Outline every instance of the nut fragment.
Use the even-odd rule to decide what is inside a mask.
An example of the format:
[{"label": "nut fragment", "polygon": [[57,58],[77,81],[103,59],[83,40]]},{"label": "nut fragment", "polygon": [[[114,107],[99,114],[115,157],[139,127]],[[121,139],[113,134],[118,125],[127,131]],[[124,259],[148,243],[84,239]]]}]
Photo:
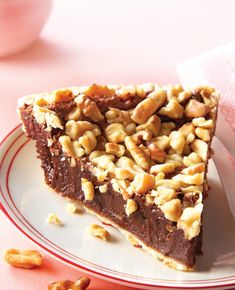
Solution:
[{"label": "nut fragment", "polygon": [[107,241],[109,237],[109,232],[101,226],[96,224],[91,224],[89,227],[89,233],[92,235],[105,241]]},{"label": "nut fragment", "polygon": [[196,126],[201,128],[210,129],[214,127],[214,121],[211,119],[207,120],[203,117],[198,117],[200,118],[194,118],[192,121],[192,123]]},{"label": "nut fragment", "polygon": [[98,130],[98,126],[95,125],[87,121],[81,121],[75,122],[74,120],[70,120],[66,123],[65,128],[65,132],[69,137],[70,135],[71,139],[76,140],[81,136],[87,131],[91,130],[91,131],[97,128]]},{"label": "nut fragment", "polygon": [[176,167],[177,166],[173,163],[166,163],[164,164],[159,164],[155,165],[150,168],[150,173],[160,173],[158,172],[169,173],[174,172],[174,171]]},{"label": "nut fragment", "polygon": [[109,111],[107,111],[105,115],[108,124],[115,123],[121,123],[125,126],[132,122],[129,112],[122,110],[120,110],[116,108],[110,108]]},{"label": "nut fragment", "polygon": [[155,180],[154,176],[151,175],[146,173],[137,173],[135,177],[133,183],[132,181],[132,186],[136,192],[140,194],[144,194],[148,191],[154,188],[155,186]]},{"label": "nut fragment", "polygon": [[127,215],[128,216],[129,216],[134,212],[136,211],[138,207],[136,203],[133,199],[128,199],[125,207],[125,211]]},{"label": "nut fragment", "polygon": [[186,168],[181,171],[181,173],[188,175],[192,175],[196,173],[201,173],[205,171],[205,164],[203,163],[200,163],[193,165]]},{"label": "nut fragment", "polygon": [[139,124],[141,124],[145,123],[150,116],[159,108],[165,103],[167,97],[166,96],[166,92],[163,90],[158,90],[149,94],[148,97],[138,104],[134,110],[131,117],[133,121]]},{"label": "nut fragment", "polygon": [[156,189],[158,190],[152,190],[151,193],[152,196],[155,196],[154,201],[156,205],[162,205],[167,202],[175,198],[176,198],[177,194],[175,190],[171,188],[168,188],[164,186],[160,186]]},{"label": "nut fragment", "polygon": [[183,161],[184,165],[188,167],[201,162],[202,160],[198,153],[194,152],[193,152],[187,156],[184,156]]},{"label": "nut fragment", "polygon": [[134,123],[129,123],[125,128],[125,133],[126,131],[127,135],[131,135],[135,133],[136,131],[136,124]]},{"label": "nut fragment", "polygon": [[33,250],[23,250],[13,249],[9,249],[5,251],[4,256],[5,261],[12,266],[15,267],[23,268],[28,269],[34,268],[42,265],[42,258],[41,254],[37,251]]},{"label": "nut fragment", "polygon": [[70,101],[74,98],[72,91],[69,89],[58,89],[60,90],[56,90],[52,92],[52,101],[55,103],[69,102]]},{"label": "nut fragment", "polygon": [[95,148],[97,144],[96,138],[93,132],[91,131],[86,131],[78,140],[79,144],[82,145],[85,151],[85,152],[87,155],[91,153]]},{"label": "nut fragment", "polygon": [[84,193],[85,200],[92,201],[94,198],[94,187],[92,183],[93,182],[91,182],[85,178],[81,178],[81,184],[82,190]]},{"label": "nut fragment", "polygon": [[184,209],[182,214],[180,218],[177,223],[177,227],[178,229],[182,229],[184,232],[186,239],[190,240],[198,235],[200,231],[201,223],[201,214],[203,209],[203,205],[202,204],[198,204],[194,207],[189,207]]},{"label": "nut fragment", "polygon": [[152,136],[156,136],[158,135],[160,130],[161,122],[160,118],[156,115],[154,115],[149,118],[148,119],[144,124],[140,125],[136,128],[136,131],[146,130],[146,129],[150,131],[154,135]]},{"label": "nut fragment", "polygon": [[107,192],[108,186],[107,184],[104,184],[99,186],[99,190],[102,194],[103,193]]},{"label": "nut fragment", "polygon": [[165,161],[166,157],[166,153],[157,146],[157,144],[153,143],[149,143],[147,146],[148,150],[149,148],[150,154],[150,158],[155,161],[161,163],[163,163]]},{"label": "nut fragment", "polygon": [[148,170],[149,168],[149,164],[148,160],[145,155],[142,149],[137,146],[133,139],[129,136],[128,135],[125,139],[125,144],[127,149],[130,153],[138,165],[145,170]]},{"label": "nut fragment", "polygon": [[182,211],[181,205],[181,201],[178,199],[173,199],[165,203],[160,207],[164,214],[167,219],[171,221],[177,222],[179,219],[181,215]]},{"label": "nut fragment", "polygon": [[62,225],[62,223],[60,219],[57,215],[56,213],[49,213],[46,220],[47,223],[58,225]]},{"label": "nut fragment", "polygon": [[161,124],[161,127],[159,135],[162,136],[164,135],[169,136],[171,132],[175,127],[176,125],[172,122],[165,122]]},{"label": "nut fragment", "polygon": [[186,117],[191,118],[201,117],[205,116],[208,112],[208,108],[205,104],[198,101],[194,99],[191,99],[188,103],[185,108],[185,113]]},{"label": "nut fragment", "polygon": [[84,94],[85,94],[89,96],[105,96],[110,97],[114,95],[115,95],[115,90],[109,87],[95,84],[93,84],[89,86],[84,90]]},{"label": "nut fragment", "polygon": [[182,154],[184,149],[185,144],[185,140],[184,136],[181,132],[177,131],[172,131],[170,135],[170,145],[177,153],[178,154]]},{"label": "nut fragment", "polygon": [[74,282],[70,280],[67,280],[54,282],[48,285],[48,290],[86,290],[90,283],[90,279],[86,277],[81,277]]},{"label": "nut fragment", "polygon": [[96,122],[100,121],[104,119],[104,117],[101,113],[100,110],[94,101],[93,101],[88,97],[82,94],[75,98],[75,101],[81,109],[83,114],[90,119],[95,122]]},{"label": "nut fragment", "polygon": [[74,214],[80,212],[81,208],[76,204],[71,202],[66,205],[66,209],[69,213],[73,213]]},{"label": "nut fragment", "polygon": [[207,158],[208,147],[207,143],[202,140],[198,139],[195,139],[191,144],[190,146],[192,150],[193,151],[197,153],[205,163],[206,160]]},{"label": "nut fragment", "polygon": [[119,143],[123,142],[126,136],[126,133],[123,125],[118,123],[112,123],[106,127],[105,132],[107,138],[109,142],[114,143]]},{"label": "nut fragment", "polygon": [[195,131],[195,127],[193,123],[187,122],[189,123],[186,123],[180,127],[178,131],[183,134],[186,139],[188,135],[193,133],[193,135]]},{"label": "nut fragment", "polygon": [[125,100],[131,97],[134,97],[136,94],[136,87],[132,85],[128,85],[130,86],[122,86],[118,91],[117,89],[117,93],[120,97],[121,98]]},{"label": "nut fragment", "polygon": [[183,106],[180,105],[176,99],[173,98],[169,100],[168,104],[164,107],[161,108],[158,113],[162,115],[166,116],[173,119],[178,119],[182,118],[184,111],[184,110]]},{"label": "nut fragment", "polygon": [[71,110],[68,114],[66,118],[68,120],[72,120],[77,121],[81,119],[82,115],[82,111],[80,107],[78,106],[77,106]]},{"label": "nut fragment", "polygon": [[163,150],[163,151],[167,148],[169,147],[170,143],[170,138],[168,136],[164,135],[163,136],[159,136],[154,138],[152,138],[151,142],[157,145],[159,149]]},{"label": "nut fragment", "polygon": [[195,133],[199,138],[206,142],[210,141],[210,131],[209,129],[201,128],[196,128]]},{"label": "nut fragment", "polygon": [[181,174],[175,175],[173,178],[173,180],[176,180],[183,183],[184,184],[200,185],[203,184],[204,178],[204,174],[202,173],[196,173],[192,175],[187,175]]}]

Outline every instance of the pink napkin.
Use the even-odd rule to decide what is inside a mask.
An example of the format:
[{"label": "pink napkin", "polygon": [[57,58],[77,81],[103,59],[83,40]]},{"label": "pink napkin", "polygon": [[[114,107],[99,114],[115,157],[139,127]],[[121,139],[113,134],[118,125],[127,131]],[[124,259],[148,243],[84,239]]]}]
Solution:
[{"label": "pink napkin", "polygon": [[221,94],[219,106],[219,110],[216,133],[216,137],[213,142],[212,146],[215,150],[215,154],[213,158],[215,162],[221,178],[233,217],[235,218],[235,148],[235,41],[226,45],[204,54],[198,57],[178,65],[177,68],[180,80],[182,84],[185,88],[192,88],[199,85],[208,85],[217,89]]}]

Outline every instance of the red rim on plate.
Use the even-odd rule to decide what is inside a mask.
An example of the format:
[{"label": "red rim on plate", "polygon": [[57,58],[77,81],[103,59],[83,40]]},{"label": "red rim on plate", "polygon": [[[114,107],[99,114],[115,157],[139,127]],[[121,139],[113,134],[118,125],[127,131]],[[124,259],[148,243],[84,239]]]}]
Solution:
[{"label": "red rim on plate", "polygon": [[[7,193],[15,210],[17,211],[21,218],[20,220],[12,209],[5,197],[0,183],[0,194],[12,212],[8,212],[0,202],[0,208],[6,216],[16,227],[21,233],[57,259],[73,267],[78,268],[83,271],[88,272],[98,277],[106,279],[115,282],[135,287],[147,287],[170,288],[178,289],[187,288],[195,288],[199,289],[210,288],[227,287],[235,285],[234,278],[235,280],[235,275],[232,276],[214,279],[200,280],[183,280],[179,281],[175,280],[165,280],[145,278],[143,277],[131,275],[111,270],[82,259],[70,253],[54,244],[35,229],[24,217],[14,203],[9,189],[8,182],[10,171],[15,158],[23,147],[28,143],[28,140],[19,146],[11,159],[7,170],[6,179]],[[1,170],[3,163],[11,148],[25,133],[19,132],[19,135],[16,136],[8,146],[2,158],[0,165],[0,170]],[[7,140],[19,129],[21,125],[19,125],[10,132],[7,135],[0,144],[0,151]],[[148,280],[154,281],[157,283],[142,283],[133,281],[134,278],[141,278]],[[24,226],[31,234],[31,235],[21,228],[12,217],[12,213]],[[62,256],[63,253],[71,258],[78,260],[78,262],[76,263]],[[180,284],[179,286],[173,285],[160,285],[164,283],[169,284],[171,283]],[[88,265],[87,267],[79,264],[79,261]],[[126,279],[119,278],[117,275],[126,277]],[[34,238],[36,235],[39,241]],[[200,282],[204,286],[199,286]],[[39,242],[40,240],[44,243],[43,244]],[[51,250],[53,247],[55,251]]]}]

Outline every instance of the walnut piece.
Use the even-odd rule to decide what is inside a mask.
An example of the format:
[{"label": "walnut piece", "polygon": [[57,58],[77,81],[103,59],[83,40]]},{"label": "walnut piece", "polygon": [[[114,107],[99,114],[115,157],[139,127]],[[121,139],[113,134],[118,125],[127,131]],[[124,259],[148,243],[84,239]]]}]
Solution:
[{"label": "walnut piece", "polygon": [[163,164],[159,164],[153,165],[150,169],[150,173],[156,174],[161,172],[165,173],[169,173],[174,172],[174,171],[176,167],[177,166],[173,163],[169,163],[171,162]]},{"label": "walnut piece", "polygon": [[136,131],[149,130],[153,135],[154,136],[158,136],[160,130],[161,122],[160,118],[157,115],[153,115],[143,124],[136,127]]},{"label": "walnut piece", "polygon": [[62,222],[56,213],[49,213],[47,217],[46,222],[51,224],[58,225],[62,225]]},{"label": "walnut piece", "polygon": [[194,207],[189,207],[184,209],[182,214],[180,218],[177,223],[177,227],[178,229],[182,229],[184,231],[185,237],[186,239],[190,240],[198,235],[200,231],[201,223],[201,214],[203,209],[203,205],[199,203]]},{"label": "walnut piece", "polygon": [[133,158],[139,166],[145,170],[148,170],[149,168],[149,162],[144,153],[142,149],[137,146],[133,139],[129,136],[128,135],[125,139],[125,144],[128,151],[129,151]]},{"label": "walnut piece", "polygon": [[48,285],[48,290],[83,290],[87,289],[90,283],[90,279],[86,277],[80,277],[74,282],[70,280],[67,280],[54,282]]},{"label": "walnut piece", "polygon": [[122,157],[124,155],[125,151],[125,147],[122,145],[121,145],[114,143],[107,143],[106,142],[105,147],[106,152],[114,155],[118,157]]},{"label": "walnut piece", "polygon": [[123,125],[118,123],[112,123],[106,127],[105,132],[107,138],[109,142],[114,143],[119,143],[123,142],[127,134],[126,133]]},{"label": "walnut piece", "polygon": [[180,217],[182,212],[181,201],[178,199],[173,199],[165,203],[160,207],[164,214],[166,218],[170,220],[171,221],[177,222],[178,221]]},{"label": "walnut piece", "polygon": [[163,115],[169,117],[173,119],[178,119],[182,118],[182,117],[184,113],[184,108],[179,103],[176,99],[170,99],[167,105],[166,106],[161,108],[158,113],[161,115]]},{"label": "walnut piece", "polygon": [[28,269],[34,268],[42,265],[42,258],[41,254],[37,251],[33,250],[23,250],[13,249],[9,249],[5,251],[4,256],[5,261],[12,266],[15,267],[23,268]]},{"label": "walnut piece", "polygon": [[133,182],[132,183],[132,187],[135,189],[133,190],[139,194],[144,194],[148,191],[154,188],[155,186],[155,180],[154,176],[151,175],[146,173],[137,173],[135,177]]},{"label": "walnut piece", "polygon": [[116,108],[110,108],[109,111],[107,111],[105,115],[108,124],[115,123],[121,123],[125,126],[132,122],[129,112],[127,111],[120,110]]},{"label": "walnut piece", "polygon": [[91,182],[85,178],[81,178],[81,184],[82,190],[84,193],[85,200],[92,201],[94,198],[94,187],[92,183],[93,182]]},{"label": "walnut piece", "polygon": [[155,196],[154,201],[156,205],[162,205],[167,202],[177,197],[177,194],[175,190],[174,189],[163,186],[160,186],[156,189],[158,190],[152,190],[151,192],[151,196]]},{"label": "walnut piece", "polygon": [[136,211],[138,207],[136,203],[133,199],[128,199],[125,207],[125,211],[127,215],[128,216],[129,216],[134,212]]},{"label": "walnut piece", "polygon": [[190,146],[192,150],[193,151],[197,153],[205,163],[206,160],[207,158],[208,147],[207,143],[202,140],[198,139],[195,139],[191,144]]},{"label": "walnut piece", "polygon": [[149,94],[148,97],[138,104],[134,110],[131,117],[133,121],[137,123],[137,124],[141,124],[145,123],[150,116],[165,103],[167,97],[166,96],[166,92],[163,90],[158,90]]},{"label": "walnut piece", "polygon": [[101,226],[96,224],[91,224],[89,227],[89,233],[92,235],[105,241],[107,241],[109,237],[109,232]]},{"label": "walnut piece", "polygon": [[103,96],[110,97],[115,95],[115,90],[106,86],[99,85],[95,84],[92,84],[85,89],[83,93],[89,96]]},{"label": "walnut piece", "polygon": [[191,99],[188,103],[185,108],[185,113],[186,117],[191,118],[201,117],[205,116],[208,112],[208,108],[205,104],[198,101],[194,99]]}]

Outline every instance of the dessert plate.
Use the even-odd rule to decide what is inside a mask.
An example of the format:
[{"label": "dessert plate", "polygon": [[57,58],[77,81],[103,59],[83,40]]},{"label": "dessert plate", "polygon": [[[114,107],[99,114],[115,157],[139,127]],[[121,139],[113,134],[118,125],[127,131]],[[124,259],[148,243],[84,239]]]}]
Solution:
[{"label": "dessert plate", "polygon": [[[5,214],[18,229],[26,236],[56,258],[74,267],[104,279],[124,285],[145,289],[178,288],[200,288],[207,289],[212,288],[227,289],[235,287],[235,222],[230,212],[223,190],[223,185],[212,160],[209,165],[209,173],[208,177],[211,190],[205,204],[206,208],[204,215],[204,244],[203,249],[205,254],[199,258],[197,272],[180,272],[167,267],[140,249],[134,247],[114,228],[104,225],[110,233],[112,238],[108,243],[89,235],[87,228],[92,223],[101,223],[96,217],[87,213],[73,214],[66,211],[66,201],[47,187],[44,182],[43,172],[40,167],[40,161],[35,158],[35,150],[33,142],[28,140],[19,125],[5,138],[0,147],[0,168],[1,172],[0,181],[1,190],[0,195],[1,208]],[[57,226],[45,223],[48,213],[56,213],[63,222],[63,226]]]}]

